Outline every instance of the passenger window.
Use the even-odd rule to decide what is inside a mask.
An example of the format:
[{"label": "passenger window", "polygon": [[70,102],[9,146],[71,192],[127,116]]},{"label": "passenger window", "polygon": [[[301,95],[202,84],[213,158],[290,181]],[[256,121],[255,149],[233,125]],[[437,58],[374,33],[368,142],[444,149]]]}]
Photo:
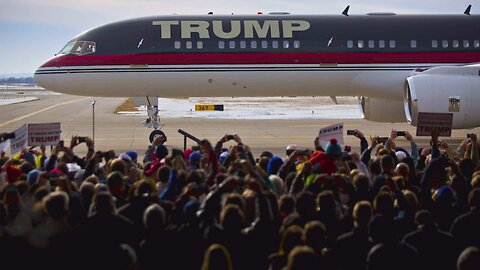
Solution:
[{"label": "passenger window", "polygon": [[443,40],[442,43],[442,47],[444,48],[448,48],[448,44],[449,46],[448,41],[449,40]]},{"label": "passenger window", "polygon": [[379,48],[385,48],[385,40],[379,40]]},{"label": "passenger window", "polygon": [[197,49],[203,49],[203,41],[197,41]]},{"label": "passenger window", "polygon": [[229,41],[229,47],[230,49],[234,49],[235,47],[235,41]]},{"label": "passenger window", "polygon": [[300,45],[300,41],[296,40],[294,42],[294,48],[298,48],[296,49],[300,48],[301,44]]},{"label": "passenger window", "polygon": [[244,40],[240,41],[240,48],[245,49],[246,47],[246,41],[242,41]]},{"label": "passenger window", "polygon": [[278,48],[279,44],[278,45],[278,41],[274,40],[273,42],[272,40],[272,48],[276,48],[274,49]]},{"label": "passenger window", "polygon": [[220,41],[218,42],[218,46],[220,49],[224,49],[225,47],[225,42],[224,41]]},{"label": "passenger window", "polygon": [[375,42],[373,40],[369,40],[368,43],[368,47],[370,48],[374,48],[375,46]]},{"label": "passenger window", "polygon": [[181,42],[179,41],[175,41],[174,45],[175,49],[180,49],[181,47]]},{"label": "passenger window", "polygon": [[474,40],[474,46],[475,48],[479,48],[480,46],[480,40]]},{"label": "passenger window", "polygon": [[470,42],[469,44],[469,40],[463,40],[463,47],[465,48],[469,48]]},{"label": "passenger window", "polygon": [[190,41],[186,41],[186,48],[188,49],[192,49],[192,42]]},{"label": "passenger window", "polygon": [[417,41],[415,40],[411,40],[410,46],[412,47],[410,48],[416,48],[417,46]]},{"label": "passenger window", "polygon": [[283,48],[284,48],[288,49],[289,47],[289,41],[285,40],[284,42],[283,40]]},{"label": "passenger window", "polygon": [[265,40],[264,39],[261,43],[261,47],[265,49],[266,48],[268,48],[268,42]]},{"label": "passenger window", "polygon": [[364,41],[362,40],[358,40],[357,44],[358,48],[364,48]]},{"label": "passenger window", "polygon": [[432,40],[432,48],[438,48],[438,44],[437,40]]},{"label": "passenger window", "polygon": [[453,40],[452,43],[452,47],[454,48],[458,48],[459,46],[459,41],[457,40]]},{"label": "passenger window", "polygon": [[389,43],[389,47],[391,48],[395,48],[396,46],[396,41],[394,40],[390,40]]},{"label": "passenger window", "polygon": [[347,43],[347,47],[349,48],[353,48],[353,41],[352,40],[348,40]]},{"label": "passenger window", "polygon": [[250,42],[250,47],[253,49],[257,48],[257,41],[253,40]]}]

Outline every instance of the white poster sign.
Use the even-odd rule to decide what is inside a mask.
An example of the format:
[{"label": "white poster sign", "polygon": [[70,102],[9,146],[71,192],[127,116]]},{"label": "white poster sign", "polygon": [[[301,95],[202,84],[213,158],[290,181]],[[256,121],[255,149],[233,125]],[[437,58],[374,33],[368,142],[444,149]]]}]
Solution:
[{"label": "white poster sign", "polygon": [[28,128],[26,124],[25,124],[13,132],[15,133],[15,139],[10,139],[11,151],[12,154],[19,152],[28,145]]},{"label": "white poster sign", "polygon": [[326,149],[327,144],[329,143],[332,138],[334,138],[337,140],[338,144],[342,146],[344,144],[343,131],[343,123],[337,123],[339,124],[334,124],[320,129],[318,137],[319,138],[319,142],[323,149]]},{"label": "white poster sign", "polygon": [[54,145],[58,144],[60,140],[60,134],[61,132],[60,127],[60,123],[45,123],[41,124],[28,124],[28,146]]}]

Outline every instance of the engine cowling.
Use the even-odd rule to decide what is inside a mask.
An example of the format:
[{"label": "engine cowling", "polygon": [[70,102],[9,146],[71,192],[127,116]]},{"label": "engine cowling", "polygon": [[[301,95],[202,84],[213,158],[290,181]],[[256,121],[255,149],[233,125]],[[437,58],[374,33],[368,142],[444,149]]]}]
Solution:
[{"label": "engine cowling", "polygon": [[379,99],[367,97],[360,97],[359,102],[360,108],[364,118],[367,120],[377,122],[390,122],[388,123],[405,122],[406,120],[404,110],[404,106],[402,101],[396,101]]},{"label": "engine cowling", "polygon": [[453,128],[457,129],[466,128],[474,128],[480,126],[480,65],[441,67],[436,67],[409,77],[406,80],[404,90],[404,109],[407,120],[410,124],[416,126],[419,112],[442,113],[453,113]]}]

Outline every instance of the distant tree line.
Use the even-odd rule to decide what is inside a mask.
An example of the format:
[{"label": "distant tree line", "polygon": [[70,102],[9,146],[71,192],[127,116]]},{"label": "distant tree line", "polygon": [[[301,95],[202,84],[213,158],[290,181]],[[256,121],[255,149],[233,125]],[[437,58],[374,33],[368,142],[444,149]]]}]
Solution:
[{"label": "distant tree line", "polygon": [[20,78],[14,77],[8,77],[10,78],[6,78],[0,79],[0,83],[3,84],[20,84],[18,83],[25,84],[35,84],[34,78],[32,77],[18,77]]}]

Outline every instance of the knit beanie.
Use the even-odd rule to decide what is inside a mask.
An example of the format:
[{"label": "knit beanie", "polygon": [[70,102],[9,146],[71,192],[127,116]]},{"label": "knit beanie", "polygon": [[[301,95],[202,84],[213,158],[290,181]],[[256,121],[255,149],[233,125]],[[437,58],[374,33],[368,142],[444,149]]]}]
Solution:
[{"label": "knit beanie", "polygon": [[328,144],[327,143],[326,149],[326,153],[331,156],[335,157],[339,157],[342,153],[342,150],[340,146],[335,138],[332,138]]}]

